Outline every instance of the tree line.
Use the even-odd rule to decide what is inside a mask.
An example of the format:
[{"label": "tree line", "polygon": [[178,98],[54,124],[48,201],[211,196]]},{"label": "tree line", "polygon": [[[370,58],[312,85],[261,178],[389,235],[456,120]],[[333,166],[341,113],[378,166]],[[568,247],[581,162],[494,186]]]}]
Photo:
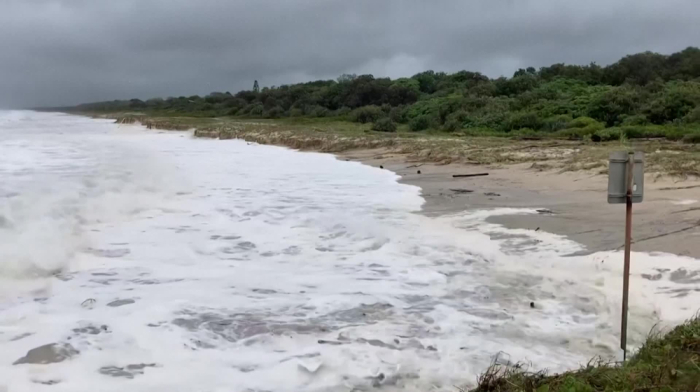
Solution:
[{"label": "tree line", "polygon": [[214,92],[206,96],[175,97],[102,102],[80,105],[73,110],[96,112],[139,111],[169,115],[202,116],[234,116],[247,118],[328,117],[364,123],[374,123],[373,128],[380,131],[395,131],[397,124],[406,124],[411,131],[430,129],[478,134],[483,133],[501,133],[536,136],[550,134],[571,138],[587,138],[605,140],[618,137],[623,133],[630,137],[658,137],[679,138],[700,128],[700,48],[691,47],[670,55],[647,52],[627,56],[608,66],[555,64],[547,67],[519,69],[512,77],[489,78],[477,72],[461,71],[454,73],[425,71],[404,79],[376,78],[371,75],[343,75],[336,80],[321,80],[305,83],[259,88],[237,92]]}]

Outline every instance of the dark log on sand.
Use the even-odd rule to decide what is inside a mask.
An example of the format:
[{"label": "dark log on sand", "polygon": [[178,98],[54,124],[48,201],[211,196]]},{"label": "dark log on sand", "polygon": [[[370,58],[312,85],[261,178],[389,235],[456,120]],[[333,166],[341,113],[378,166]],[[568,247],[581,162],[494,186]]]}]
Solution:
[{"label": "dark log on sand", "polygon": [[476,173],[472,174],[457,174],[453,175],[453,178],[459,178],[472,177],[483,176],[487,176],[490,174],[488,173]]}]

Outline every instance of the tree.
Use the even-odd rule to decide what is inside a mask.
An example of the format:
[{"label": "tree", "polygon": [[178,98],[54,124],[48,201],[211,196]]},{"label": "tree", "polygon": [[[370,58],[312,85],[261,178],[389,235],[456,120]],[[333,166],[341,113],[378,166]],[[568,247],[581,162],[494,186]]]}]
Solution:
[{"label": "tree", "polygon": [[615,85],[620,85],[626,82],[630,82],[639,85],[644,85],[662,76],[666,62],[666,56],[657,53],[649,52],[645,52],[625,57],[616,63],[606,68],[604,72],[606,81],[610,84]]},{"label": "tree", "polygon": [[342,74],[337,78],[337,82],[340,83],[345,83],[350,82],[356,79],[358,75],[354,74]]},{"label": "tree", "polygon": [[671,80],[675,79],[686,80],[691,80],[700,77],[700,49],[692,47],[689,47],[681,52],[675,53],[669,56],[666,63],[667,67],[665,76],[665,80]]},{"label": "tree", "polygon": [[426,129],[430,127],[431,122],[429,117],[425,115],[421,115],[421,116],[416,117],[409,122],[409,129],[413,131],[421,131]]},{"label": "tree", "polygon": [[637,88],[627,85],[624,86],[611,88],[607,91],[597,96],[591,101],[588,113],[590,117],[602,122],[611,127],[620,124],[625,116],[636,114],[640,107],[640,95]]},{"label": "tree", "polygon": [[523,75],[514,77],[510,79],[503,78],[499,78],[496,82],[497,94],[506,96],[517,95],[535,88],[539,84],[539,80],[535,75],[524,73]]},{"label": "tree", "polygon": [[419,82],[413,79],[407,79],[403,78],[394,81],[389,88],[389,103],[393,106],[407,105],[416,102],[420,94]]},{"label": "tree", "polygon": [[386,113],[383,112],[380,107],[374,106],[367,106],[356,109],[350,113],[350,117],[354,122],[365,123],[374,122],[383,117],[386,117]]},{"label": "tree", "polygon": [[653,123],[658,124],[662,124],[683,118],[700,105],[700,84],[693,82],[668,82],[665,89],[651,104],[647,111],[647,118]]},{"label": "tree", "polygon": [[131,99],[129,102],[129,107],[131,108],[138,109],[145,108],[146,106],[146,105],[142,100],[136,99]]},{"label": "tree", "polygon": [[434,71],[430,70],[415,75],[411,78],[418,81],[420,91],[424,93],[430,94],[434,93],[437,89],[436,75]]}]

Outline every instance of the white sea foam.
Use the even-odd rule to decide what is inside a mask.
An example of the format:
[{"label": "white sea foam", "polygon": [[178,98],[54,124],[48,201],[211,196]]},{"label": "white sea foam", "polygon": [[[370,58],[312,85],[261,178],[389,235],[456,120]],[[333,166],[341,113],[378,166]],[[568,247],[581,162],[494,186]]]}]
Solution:
[{"label": "white sea foam", "polygon": [[[296,391],[370,389],[381,386],[385,390],[453,390],[452,385],[473,381],[500,351],[503,358],[531,361],[539,367],[560,370],[578,366],[596,355],[618,357],[621,257],[619,251],[572,257],[583,247],[558,235],[524,230],[508,230],[484,221],[488,215],[537,212],[511,209],[471,212],[433,219],[415,213],[422,204],[418,188],[398,184],[396,174],[323,155],[232,141],[195,140],[187,133],[146,131],[138,127],[63,115],[17,112],[0,114],[0,380],[12,391],[263,391]],[[697,260],[671,255],[634,253],[630,324],[632,345],[638,345],[654,324],[673,325],[694,314],[700,300],[700,266]],[[67,344],[80,353],[54,364],[12,364],[31,349],[52,343]]]}]

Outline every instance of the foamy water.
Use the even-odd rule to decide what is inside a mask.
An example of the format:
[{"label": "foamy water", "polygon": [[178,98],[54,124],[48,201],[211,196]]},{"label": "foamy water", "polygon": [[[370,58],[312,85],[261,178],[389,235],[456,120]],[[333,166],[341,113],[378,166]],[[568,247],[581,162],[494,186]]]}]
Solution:
[{"label": "foamy water", "polygon": [[[194,139],[189,133],[147,131],[137,126],[118,126],[108,121],[54,114],[0,111],[0,386],[13,391],[248,391],[454,390],[453,385],[469,384],[497,355],[501,361],[531,361],[535,367],[562,370],[583,364],[596,355],[618,358],[622,255],[618,251],[572,257],[582,246],[554,234],[508,229],[484,222],[492,214],[537,213],[527,210],[478,211],[433,219],[417,214],[423,201],[418,188],[399,184],[394,173],[322,155],[242,142]],[[672,325],[692,316],[700,305],[700,265],[698,260],[665,254],[634,254],[631,286],[630,343],[637,346],[654,324]]]}]

